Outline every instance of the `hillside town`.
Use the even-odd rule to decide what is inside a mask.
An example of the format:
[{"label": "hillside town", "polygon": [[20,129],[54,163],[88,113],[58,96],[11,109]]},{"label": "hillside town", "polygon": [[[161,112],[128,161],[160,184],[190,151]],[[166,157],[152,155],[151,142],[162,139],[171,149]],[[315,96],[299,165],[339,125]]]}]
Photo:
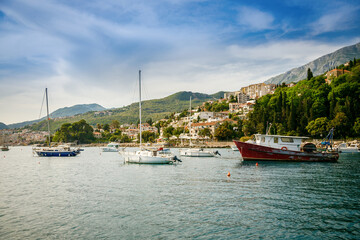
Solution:
[{"label": "hillside town", "polygon": [[[202,105],[180,113],[174,113],[166,118],[155,121],[156,122],[148,121],[142,124],[142,130],[152,136],[144,140],[154,143],[167,144],[171,141],[174,146],[182,146],[190,143],[190,141],[200,143],[218,142],[224,140],[232,141],[229,137],[219,136],[218,129],[223,125],[232,126],[233,132],[238,131],[238,120],[246,120],[249,113],[254,110],[256,100],[268,94],[273,94],[278,85],[274,84],[259,83],[243,87],[237,91],[224,93],[223,97],[217,100],[210,100],[202,103]],[[93,134],[94,142],[103,143],[110,141],[117,141],[127,143],[137,143],[139,140],[140,124],[132,124],[126,123],[120,124],[116,119],[110,124],[91,126]],[[0,143],[6,145],[30,145],[43,143],[47,141],[48,131],[33,131],[28,128],[21,128],[19,129],[4,129],[0,130]],[[337,68],[328,71],[325,75],[327,84],[331,84],[332,80],[342,75],[350,72],[347,70]],[[94,116],[112,115],[112,111],[94,111]],[[210,110],[213,105],[223,106],[220,109]],[[297,84],[291,83],[285,86],[292,87]],[[123,137],[113,137],[117,134]]]},{"label": "hillside town", "polygon": [[[265,95],[274,93],[276,85],[272,84],[259,83],[244,87],[238,91],[225,93],[223,97],[217,100],[212,100],[205,102],[200,106],[198,106],[191,110],[191,113],[174,113],[169,119],[161,119],[153,123],[142,123],[142,131],[153,133],[156,137],[155,141],[159,143],[165,143],[170,140],[182,142],[183,143],[190,140],[197,141],[207,141],[218,140],[214,137],[217,128],[225,123],[236,124],[237,121],[230,118],[238,117],[240,119],[246,119],[247,114],[253,110],[256,99]],[[37,144],[45,142],[49,133],[45,131],[32,131],[27,128],[22,129],[6,129],[0,130],[0,136],[1,142],[11,145],[26,145]],[[104,127],[98,124],[97,126],[92,126],[94,138],[99,140],[104,138],[107,134],[112,134],[119,131],[126,136],[127,142],[137,142],[139,134],[139,125],[131,124],[110,124]],[[220,111],[207,111],[206,107],[217,102],[224,105],[226,110]],[[182,131],[170,136],[166,131],[167,128],[182,129]],[[97,111],[93,115],[112,115],[107,111]]]}]

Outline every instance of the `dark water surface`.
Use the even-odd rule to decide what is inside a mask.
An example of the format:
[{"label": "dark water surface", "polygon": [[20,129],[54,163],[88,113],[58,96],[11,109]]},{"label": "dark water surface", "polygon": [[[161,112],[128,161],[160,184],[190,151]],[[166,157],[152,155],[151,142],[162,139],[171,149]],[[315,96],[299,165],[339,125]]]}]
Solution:
[{"label": "dark water surface", "polygon": [[[99,148],[87,148],[76,158],[45,158],[33,157],[29,147],[16,147],[7,152],[0,152],[0,239],[208,239],[360,239],[360,154],[341,155],[338,163],[260,163],[257,168],[254,163],[241,163],[238,159],[238,154],[228,149],[219,149],[223,158],[183,158],[183,163],[175,165],[137,165],[125,164],[118,153],[100,153]],[[227,177],[227,172],[231,172],[231,177]]]}]

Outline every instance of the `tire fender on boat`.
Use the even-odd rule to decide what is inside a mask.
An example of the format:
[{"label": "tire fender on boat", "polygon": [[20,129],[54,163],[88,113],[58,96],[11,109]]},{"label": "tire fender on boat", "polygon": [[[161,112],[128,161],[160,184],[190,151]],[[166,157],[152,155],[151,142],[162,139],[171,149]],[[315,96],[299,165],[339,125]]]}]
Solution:
[{"label": "tire fender on boat", "polygon": [[287,147],[283,146],[281,149],[281,150],[286,151],[288,150]]}]

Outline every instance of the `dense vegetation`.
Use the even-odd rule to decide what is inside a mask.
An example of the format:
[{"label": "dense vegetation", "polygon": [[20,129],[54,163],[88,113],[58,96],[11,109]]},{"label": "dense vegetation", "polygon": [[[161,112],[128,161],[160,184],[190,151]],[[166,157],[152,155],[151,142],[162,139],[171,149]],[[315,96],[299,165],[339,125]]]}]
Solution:
[{"label": "dense vegetation", "polygon": [[53,138],[54,143],[55,142],[72,142],[76,141],[78,143],[90,143],[94,141],[93,129],[90,125],[86,123],[86,121],[82,119],[78,122],[72,123],[73,124],[67,123],[63,124],[60,129],[56,132]]},{"label": "dense vegetation", "polygon": [[271,133],[294,135],[300,135],[318,137],[324,137],[331,127],[335,127],[335,137],[339,138],[344,137],[358,137],[360,133],[360,60],[353,59],[348,67],[340,66],[338,68],[348,69],[352,73],[347,73],[331,80],[331,85],[325,82],[326,75],[322,75],[298,82],[294,87],[288,87],[284,84],[276,89],[274,95],[267,95],[257,100],[254,111],[249,114],[249,119],[244,123],[243,130],[246,135],[258,132],[265,133],[268,123],[272,123]]}]

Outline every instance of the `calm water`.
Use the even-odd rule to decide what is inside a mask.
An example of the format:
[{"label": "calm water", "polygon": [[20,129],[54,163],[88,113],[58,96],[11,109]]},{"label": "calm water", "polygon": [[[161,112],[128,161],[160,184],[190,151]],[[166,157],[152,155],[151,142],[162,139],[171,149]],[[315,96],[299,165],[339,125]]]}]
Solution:
[{"label": "calm water", "polygon": [[[183,158],[183,163],[175,165],[136,165],[124,164],[118,153],[100,153],[99,148],[87,148],[76,158],[45,158],[33,157],[29,147],[16,147],[7,152],[0,152],[0,239],[208,239],[252,239],[256,238],[271,239],[360,239],[360,155],[342,155],[338,163],[260,163],[257,168],[254,163],[240,163],[237,153],[227,149],[219,149],[223,158]],[[227,177],[227,172],[231,172],[231,177]]]}]

